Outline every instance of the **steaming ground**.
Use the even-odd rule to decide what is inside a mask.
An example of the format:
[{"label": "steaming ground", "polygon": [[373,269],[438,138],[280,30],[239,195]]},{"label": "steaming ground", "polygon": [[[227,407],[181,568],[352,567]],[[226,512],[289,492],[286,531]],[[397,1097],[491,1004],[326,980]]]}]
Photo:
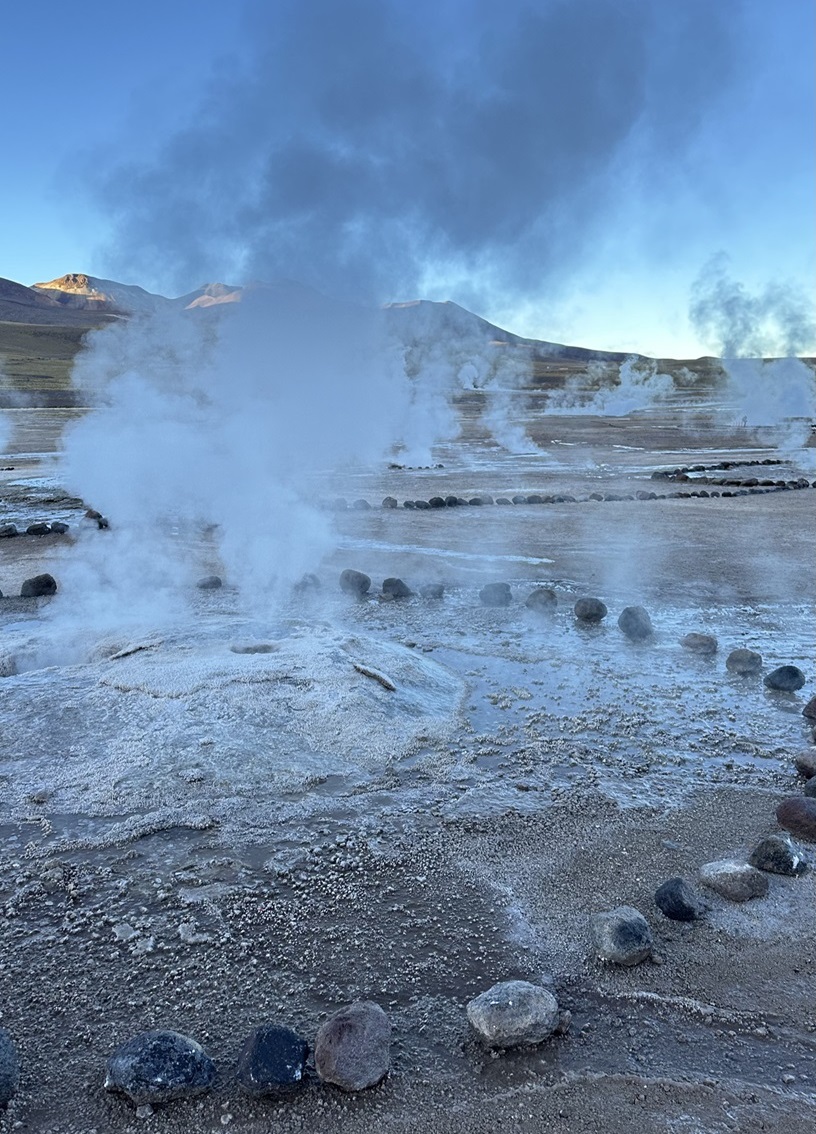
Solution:
[{"label": "steaming ground", "polygon": [[[813,493],[411,512],[380,510],[381,497],[621,490],[645,486],[653,468],[777,455],[749,436],[668,408],[657,415],[549,420],[544,454],[503,454],[472,429],[467,445],[441,451],[439,470],[350,471],[320,487],[324,500],[367,498],[376,508],[337,514],[337,549],[319,568],[321,588],[248,614],[236,591],[195,592],[174,619],[115,632],[64,617],[79,595],[2,602],[3,646],[21,670],[0,687],[3,736],[0,980],[2,1019],[21,1049],[24,1081],[3,1128],[39,1131],[392,1131],[698,1131],[811,1130],[815,1115],[814,878],[772,878],[769,897],[737,907],[714,897],[708,919],[691,927],[667,922],[651,903],[656,885],[712,859],[745,853],[774,826],[774,806],[795,787],[789,757],[808,742],[800,709],[813,691]],[[353,1099],[314,1085],[285,1105],[240,1097],[228,1073],[248,1029],[264,1019],[290,1024],[311,1038],[324,1014],[358,996],[381,1001],[395,1025],[394,1069],[382,1087]],[[143,1118],[101,1088],[106,1054],[131,1032],[161,1025],[196,1036],[222,1070],[215,1095]],[[493,982],[514,977],[552,980],[560,1002],[575,1013],[570,1035],[536,1049],[489,1058],[468,1035],[463,1003]],[[587,916],[624,903],[639,906],[654,927],[660,964],[606,970],[589,956]],[[60,574],[95,531],[73,546],[52,536],[0,541],[0,585],[7,596],[39,568]],[[381,578],[446,583],[445,598],[353,602],[336,589],[337,573],[349,565]],[[47,450],[48,425],[27,420],[29,464],[2,475],[23,481],[15,507],[78,516],[56,487],[24,483],[50,474],[36,454]],[[723,658],[737,645],[760,650],[767,666],[797,663],[809,677],[801,694],[770,694],[758,680],[727,677]],[[649,646],[629,645],[614,625],[618,610],[633,601],[649,607],[657,636]],[[167,532],[201,575],[219,567],[213,539]],[[577,595],[598,594],[611,607],[607,624],[581,631],[570,614]],[[712,661],[689,656],[677,640],[691,629],[717,635],[721,649]],[[479,606],[478,587],[494,579],[511,582],[515,602],[504,611]],[[555,587],[560,607],[547,619],[522,606],[534,582]],[[810,449],[790,456],[795,475],[809,467]],[[393,692],[355,664],[393,682]]]}]

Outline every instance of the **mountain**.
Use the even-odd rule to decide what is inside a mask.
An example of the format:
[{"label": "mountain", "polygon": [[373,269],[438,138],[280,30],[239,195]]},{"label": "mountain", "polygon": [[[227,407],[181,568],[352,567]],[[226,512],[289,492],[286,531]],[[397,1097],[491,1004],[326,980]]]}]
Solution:
[{"label": "mountain", "polygon": [[[52,294],[0,277],[0,321],[40,325],[85,326],[93,325],[86,312],[63,307]],[[106,317],[102,316],[95,321],[106,321]]]}]

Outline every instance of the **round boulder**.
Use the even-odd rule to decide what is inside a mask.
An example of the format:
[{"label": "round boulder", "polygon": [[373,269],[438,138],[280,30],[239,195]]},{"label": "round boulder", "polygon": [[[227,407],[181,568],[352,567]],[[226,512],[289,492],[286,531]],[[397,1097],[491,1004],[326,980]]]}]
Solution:
[{"label": "round boulder", "polygon": [[50,524],[50,529],[53,534],[65,534],[70,530],[70,526],[66,523],[61,521],[55,521]]},{"label": "round boulder", "polygon": [[797,667],[793,665],[783,665],[770,672],[764,679],[764,685],[768,688],[775,691],[796,692],[804,686],[806,678],[803,672]]},{"label": "round boulder", "polygon": [[119,1047],[108,1061],[105,1089],[124,1093],[137,1105],[162,1103],[203,1094],[211,1088],[215,1077],[215,1066],[201,1046],[193,1039],[172,1031],[151,1031],[138,1034]]},{"label": "round boulder", "polygon": [[54,595],[57,590],[57,584],[54,578],[50,574],[44,573],[25,580],[22,585],[20,593],[22,597],[26,598],[31,597],[41,597]]},{"label": "round boulder", "polygon": [[490,1047],[507,1048],[525,1044],[538,1044],[551,1036],[558,1026],[560,1018],[558,1003],[553,995],[544,988],[525,981],[515,980],[497,984],[473,999],[466,1006],[467,1018],[482,1040]]},{"label": "round boulder", "polygon": [[599,599],[590,597],[582,597],[577,600],[574,606],[574,612],[575,616],[579,621],[593,623],[597,623],[603,620],[606,616],[608,612],[607,606]]},{"label": "round boulder", "polygon": [[505,607],[510,605],[512,597],[509,584],[501,582],[496,582],[487,584],[480,590],[479,595],[481,603],[486,606],[495,607]]},{"label": "round boulder", "polygon": [[749,676],[756,675],[761,671],[763,662],[761,654],[746,648],[739,648],[732,651],[726,659],[726,669],[730,672],[742,676]]},{"label": "round boulder", "polygon": [[51,530],[50,524],[46,522],[37,522],[28,526],[26,530],[26,534],[40,536],[49,534]]},{"label": "round boulder", "polygon": [[19,1062],[14,1044],[7,1030],[0,1027],[0,1107],[5,1107],[13,1097],[16,1092],[19,1081]]},{"label": "round boulder", "polygon": [[660,885],[655,893],[655,903],[660,911],[669,919],[685,922],[691,922],[701,917],[705,911],[705,904],[691,887],[683,878],[678,876],[669,879]]},{"label": "round boulder", "polygon": [[807,870],[807,862],[799,849],[795,847],[789,838],[778,835],[771,835],[762,840],[752,852],[749,858],[749,864],[757,869],[767,872],[788,876],[798,876]]},{"label": "round boulder", "polygon": [[797,772],[800,776],[808,780],[816,776],[816,748],[801,751],[795,758],[794,762]]},{"label": "round boulder", "polygon": [[398,506],[398,502],[395,497],[388,496],[383,499],[382,503],[382,507],[386,509],[396,509]]},{"label": "round boulder", "polygon": [[347,1091],[359,1091],[375,1085],[383,1079],[390,1069],[391,1026],[386,1014],[380,1006],[371,1001],[358,1001],[338,1012],[323,1023],[318,1031],[315,1043],[315,1067],[320,1078]]},{"label": "round boulder", "polygon": [[647,959],[652,954],[653,942],[652,933],[647,921],[639,911],[631,907],[622,906],[614,910],[593,915],[590,920],[590,929],[593,946],[598,957],[604,961],[628,967],[636,965]]},{"label": "round boulder", "polygon": [[16,660],[12,654],[0,652],[0,677],[8,677],[16,675],[17,669]]},{"label": "round boulder", "polygon": [[633,641],[644,641],[653,635],[653,629],[649,613],[641,606],[628,606],[622,611],[618,619],[618,626],[627,638]]},{"label": "round boulder", "polygon": [[413,593],[409,587],[399,578],[393,577],[384,579],[382,586],[382,593],[388,595],[395,599],[399,599],[411,597]]},{"label": "round boulder", "polygon": [[809,842],[816,842],[816,799],[803,796],[789,796],[776,808],[776,817],[779,824],[795,836]]},{"label": "round boulder", "polygon": [[430,599],[441,599],[444,594],[444,585],[441,583],[428,583],[420,586],[420,593],[423,598]]},{"label": "round boulder", "polygon": [[816,696],[813,696],[802,709],[802,715],[810,721],[816,723]]},{"label": "round boulder", "polygon": [[343,591],[356,597],[361,598],[368,593],[371,583],[370,577],[363,573],[354,569],[346,569],[341,572],[340,579],[340,586]]},{"label": "round boulder", "polygon": [[220,576],[214,574],[201,577],[196,584],[196,588],[203,590],[212,590],[221,588],[223,584]]},{"label": "round boulder", "polygon": [[690,632],[680,639],[680,643],[682,647],[696,654],[703,656],[712,656],[717,652],[718,646],[717,639],[711,635],[699,632]]},{"label": "round boulder", "polygon": [[19,535],[19,531],[14,523],[6,523],[1,525],[0,526],[0,538],[12,538]]},{"label": "round boulder", "polygon": [[728,900],[736,902],[743,902],[755,897],[761,897],[768,893],[768,879],[751,864],[734,860],[719,860],[702,865],[700,872],[700,880],[702,884]]},{"label": "round boulder", "polygon": [[289,1093],[303,1085],[309,1047],[307,1042],[290,1029],[270,1024],[257,1027],[250,1033],[243,1046],[236,1066],[236,1078],[243,1091],[255,1097],[259,1097]]},{"label": "round boulder", "polygon": [[531,592],[525,603],[526,607],[532,610],[542,613],[553,613],[557,607],[557,598],[556,594],[551,588],[539,587]]}]

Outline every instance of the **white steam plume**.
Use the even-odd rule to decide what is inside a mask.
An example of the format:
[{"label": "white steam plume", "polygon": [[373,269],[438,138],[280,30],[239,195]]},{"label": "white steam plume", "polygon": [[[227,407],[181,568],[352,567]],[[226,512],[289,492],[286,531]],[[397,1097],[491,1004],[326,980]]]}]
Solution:
[{"label": "white steam plume", "polygon": [[585,415],[622,416],[663,403],[676,391],[672,375],[659,373],[655,361],[630,356],[616,370],[614,364],[606,362],[591,362],[583,374],[567,380],[563,388],[550,394],[547,399],[546,413],[556,415]]}]

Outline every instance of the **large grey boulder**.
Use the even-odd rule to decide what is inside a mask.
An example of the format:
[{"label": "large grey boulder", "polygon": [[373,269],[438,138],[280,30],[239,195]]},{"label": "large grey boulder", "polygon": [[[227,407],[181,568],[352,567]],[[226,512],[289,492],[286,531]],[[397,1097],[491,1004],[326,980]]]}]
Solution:
[{"label": "large grey boulder", "polygon": [[804,686],[806,679],[804,673],[797,667],[793,665],[783,665],[770,672],[764,679],[764,685],[771,690],[789,692],[796,692]]},{"label": "large grey boulder", "polygon": [[618,619],[618,626],[628,639],[634,641],[644,641],[653,635],[653,629],[649,613],[641,606],[627,606],[621,613]]},{"label": "large grey boulder", "polygon": [[704,864],[700,870],[700,879],[701,883],[726,899],[736,902],[743,902],[755,897],[761,897],[767,894],[769,886],[766,876],[750,864],[734,860],[720,860]]},{"label": "large grey boulder", "polygon": [[160,1030],[139,1033],[119,1047],[109,1059],[105,1084],[107,1090],[123,1092],[137,1105],[158,1104],[202,1094],[210,1089],[215,1079],[215,1066],[202,1047],[194,1040],[177,1032]]},{"label": "large grey boulder", "polygon": [[341,1010],[324,1022],[318,1031],[315,1043],[315,1067],[321,1079],[350,1092],[363,1090],[380,1082],[390,1070],[391,1025],[386,1014],[380,1006],[371,1001],[358,1001]]},{"label": "large grey boulder", "polygon": [[361,598],[368,593],[371,583],[371,578],[362,572],[352,569],[346,569],[341,572],[340,579],[340,586],[343,591],[356,597]]},{"label": "large grey boulder", "polygon": [[25,598],[30,597],[41,597],[54,595],[57,590],[57,584],[54,578],[50,574],[44,573],[25,580],[22,585],[20,595]]},{"label": "large grey boulder", "polygon": [[488,583],[480,590],[479,594],[480,600],[483,605],[493,607],[503,607],[508,606],[511,602],[512,596],[509,584],[502,582]]},{"label": "large grey boulder", "polygon": [[754,676],[761,672],[763,661],[761,654],[746,648],[739,648],[732,651],[726,659],[726,669],[730,672],[742,676]]},{"label": "large grey boulder", "polygon": [[548,990],[526,981],[515,980],[496,984],[473,999],[466,1005],[468,1019],[482,1040],[492,1047],[507,1048],[519,1045],[540,1043],[553,1034],[560,1022],[559,1006],[555,998]]},{"label": "large grey boulder", "polygon": [[597,623],[603,620],[606,616],[608,612],[607,606],[599,599],[592,597],[582,597],[577,600],[574,606],[574,612],[575,616],[579,621],[591,623]]}]

